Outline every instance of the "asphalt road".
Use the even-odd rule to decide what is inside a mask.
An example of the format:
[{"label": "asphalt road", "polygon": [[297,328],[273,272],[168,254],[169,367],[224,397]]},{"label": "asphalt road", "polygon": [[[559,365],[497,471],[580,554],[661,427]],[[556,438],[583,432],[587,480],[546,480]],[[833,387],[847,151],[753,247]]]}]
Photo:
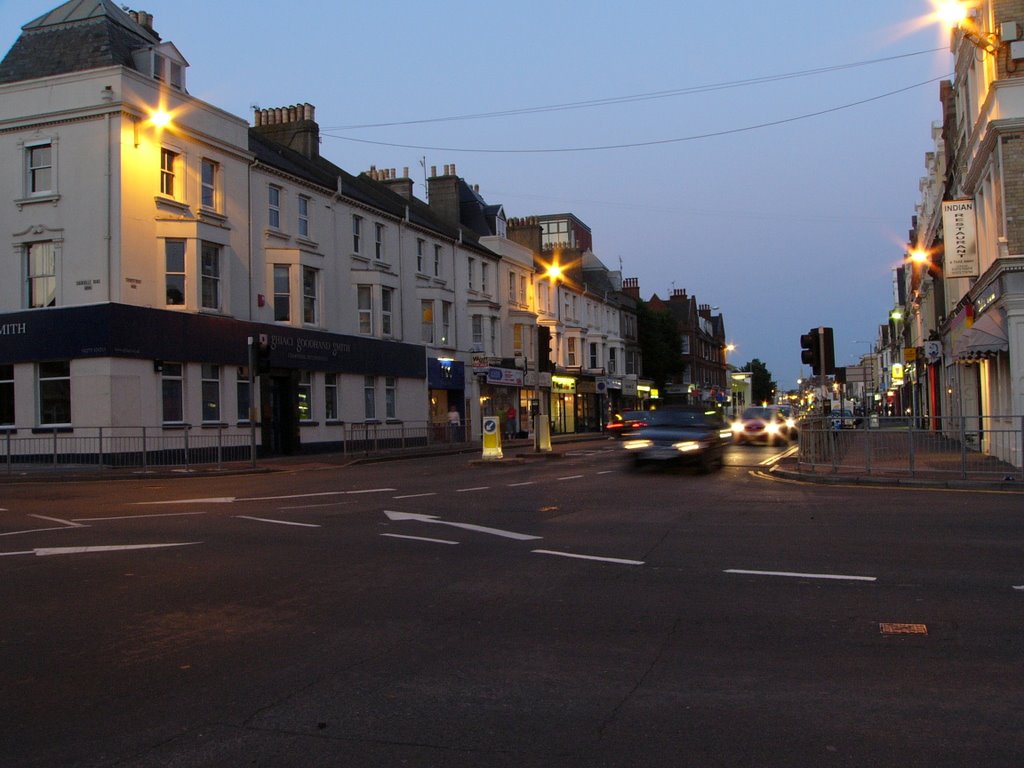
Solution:
[{"label": "asphalt road", "polygon": [[0,486],[0,762],[1,766],[275,766],[1012,766],[1023,756],[1024,534],[1019,497],[995,493],[829,487],[771,480],[758,466],[771,449],[734,448],[720,473],[629,471],[611,441],[574,446],[558,459],[482,463],[464,455],[345,467],[322,466],[314,459],[292,471],[253,476]]}]

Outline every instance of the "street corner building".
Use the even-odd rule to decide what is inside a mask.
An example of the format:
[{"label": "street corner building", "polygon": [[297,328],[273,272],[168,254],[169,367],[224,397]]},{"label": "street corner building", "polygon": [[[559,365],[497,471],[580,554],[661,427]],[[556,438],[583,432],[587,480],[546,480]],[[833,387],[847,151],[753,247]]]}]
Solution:
[{"label": "street corner building", "polygon": [[950,36],[950,51],[956,61],[952,79],[941,81],[938,95],[944,119],[932,125],[933,150],[925,155],[926,174],[920,180],[921,197],[908,234],[907,257],[895,273],[895,306],[888,323],[880,327],[876,352],[868,357],[875,389],[888,412],[917,415],[925,428],[962,433],[979,450],[1018,468],[1024,466],[1021,436],[1024,426],[1024,120],[1024,0],[978,2]]},{"label": "street corner building", "polygon": [[428,203],[415,197],[407,168],[348,173],[322,156],[314,105],[254,109],[251,123],[189,95],[186,54],[156,32],[152,15],[101,1],[69,2],[26,24],[0,64],[0,229],[12,249],[0,268],[0,428],[5,440],[38,434],[135,433],[211,435],[270,454],[337,449],[357,435],[388,433],[422,441],[477,437],[483,417],[512,413],[515,434],[530,433],[541,419],[558,431],[600,430],[610,410],[638,405],[641,375],[634,300],[622,291],[622,274],[606,270],[586,242],[577,243],[577,271],[557,280],[543,277],[559,227],[570,219],[589,236],[585,224],[563,216],[507,222],[503,206],[489,204],[449,166],[430,170]]}]

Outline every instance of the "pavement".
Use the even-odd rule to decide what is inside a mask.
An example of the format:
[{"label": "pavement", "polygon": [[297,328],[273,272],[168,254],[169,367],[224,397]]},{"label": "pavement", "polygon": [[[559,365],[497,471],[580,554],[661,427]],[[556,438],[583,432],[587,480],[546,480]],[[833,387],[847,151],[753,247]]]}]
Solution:
[{"label": "pavement", "polygon": [[17,464],[7,466],[0,458],[0,484],[7,482],[68,482],[187,477],[212,477],[274,472],[318,470],[362,464],[432,456],[465,454],[473,465],[483,466],[540,460],[560,459],[569,446],[594,441],[604,441],[608,438],[599,432],[552,436],[552,451],[537,452],[531,439],[505,440],[502,447],[504,457],[500,460],[484,459],[480,443],[438,444],[425,447],[372,452],[341,452],[307,453],[289,456],[258,457],[254,465],[250,460],[217,464],[200,464],[189,466],[162,466],[113,468],[85,465]]},{"label": "pavement", "polygon": [[[442,455],[467,455],[471,465],[481,467],[544,460],[559,460],[569,450],[582,443],[607,440],[600,432],[552,436],[552,451],[538,452],[530,439],[517,439],[503,442],[503,459],[484,459],[479,443],[438,445],[373,453],[320,453],[258,458],[255,465],[248,461],[188,467],[102,468],[94,466],[49,466],[15,465],[9,468],[0,463],[0,482],[63,482],[159,478],[228,476],[259,473],[319,470],[377,462]],[[913,473],[909,471],[906,457],[879,457],[873,460],[869,472],[862,467],[812,465],[799,461],[795,452],[780,459],[768,471],[771,476],[794,481],[822,484],[995,491],[1024,494],[1024,472],[1005,463],[1000,466],[973,463],[965,474],[959,464],[959,458],[940,452],[916,452]]]},{"label": "pavement", "polygon": [[[925,441],[916,440],[912,461],[907,451],[907,431],[891,430],[842,430],[842,445],[835,453],[835,463],[829,458],[816,464],[801,459],[797,451],[779,461],[770,469],[773,476],[813,483],[851,485],[998,491],[1024,494],[1024,470],[993,457],[976,451],[961,452],[958,444],[932,438]],[[806,454],[813,453],[809,445]]]}]

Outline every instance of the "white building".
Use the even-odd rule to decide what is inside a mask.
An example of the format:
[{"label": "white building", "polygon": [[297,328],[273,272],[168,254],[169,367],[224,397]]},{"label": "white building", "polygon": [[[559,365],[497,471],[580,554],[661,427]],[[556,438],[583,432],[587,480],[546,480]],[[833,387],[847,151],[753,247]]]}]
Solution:
[{"label": "white building", "polygon": [[[499,258],[462,227],[447,223],[425,204],[395,188],[402,180],[351,176],[319,156],[318,130],[311,105],[257,111],[255,126],[188,95],[186,60],[173,44],[159,40],[148,14],[123,11],[105,0],[85,5],[72,1],[29,23],[0,66],[0,192],[9,202],[0,209],[0,230],[8,234],[13,256],[0,266],[0,428],[72,432],[87,427],[215,430],[247,434],[255,412],[264,453],[338,446],[354,426],[446,424],[449,404],[473,421],[478,396],[466,371],[476,334],[465,299],[485,303],[491,316],[501,317],[500,298],[473,284],[472,263],[487,263],[497,286]],[[251,391],[248,340],[263,341],[258,391]]]}]

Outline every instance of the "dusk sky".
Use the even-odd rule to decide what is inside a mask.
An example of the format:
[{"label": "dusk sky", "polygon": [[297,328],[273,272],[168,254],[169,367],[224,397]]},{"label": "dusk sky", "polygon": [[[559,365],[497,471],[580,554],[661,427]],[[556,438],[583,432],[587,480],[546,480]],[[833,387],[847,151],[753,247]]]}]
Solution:
[{"label": "dusk sky", "polygon": [[[491,203],[502,203],[509,216],[572,212],[592,228],[595,254],[610,268],[639,279],[642,298],[683,288],[722,313],[737,366],[759,357],[783,389],[794,388],[801,374],[799,336],[815,325],[834,327],[837,365],[854,364],[893,306],[892,274],[902,257],[932,141],[931,125],[940,119],[939,82],[952,76],[947,33],[926,18],[934,11],[930,0],[680,2],[639,0],[628,4],[577,0],[504,5],[454,0],[425,3],[304,3],[289,14],[252,3],[146,0],[158,34],[178,47],[190,64],[187,85],[190,94],[251,122],[253,108],[313,103],[322,136],[321,154],[350,172],[408,167],[422,199],[424,168],[450,164]],[[56,0],[0,0],[0,46],[5,54],[25,24],[61,4]]]}]

